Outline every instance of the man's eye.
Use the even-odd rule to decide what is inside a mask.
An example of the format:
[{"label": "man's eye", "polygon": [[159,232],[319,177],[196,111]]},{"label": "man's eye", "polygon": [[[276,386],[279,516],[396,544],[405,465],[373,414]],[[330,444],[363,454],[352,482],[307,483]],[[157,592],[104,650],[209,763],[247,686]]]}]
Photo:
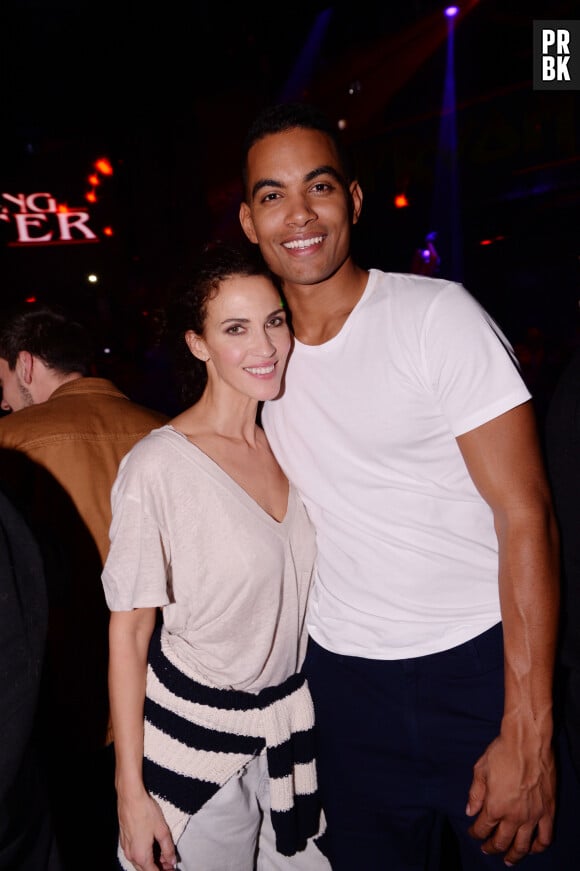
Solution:
[{"label": "man's eye", "polygon": [[278,198],[279,198],[279,194],[276,192],[272,192],[267,194],[263,197],[263,202],[272,201]]}]

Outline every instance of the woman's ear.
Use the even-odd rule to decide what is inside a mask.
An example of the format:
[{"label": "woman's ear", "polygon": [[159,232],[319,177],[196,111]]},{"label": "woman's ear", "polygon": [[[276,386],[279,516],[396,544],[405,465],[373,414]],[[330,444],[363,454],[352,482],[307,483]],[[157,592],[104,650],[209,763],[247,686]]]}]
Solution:
[{"label": "woman's ear", "polygon": [[188,347],[193,356],[194,356],[201,361],[206,362],[209,360],[209,355],[203,338],[192,330],[188,330],[185,334],[185,340]]}]

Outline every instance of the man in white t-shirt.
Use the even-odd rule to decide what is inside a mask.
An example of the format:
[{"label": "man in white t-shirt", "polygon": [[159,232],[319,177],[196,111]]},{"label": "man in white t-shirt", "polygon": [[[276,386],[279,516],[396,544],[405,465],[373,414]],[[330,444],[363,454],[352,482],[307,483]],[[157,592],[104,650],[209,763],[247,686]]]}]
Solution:
[{"label": "man in white t-shirt", "polygon": [[351,258],[350,237],[361,211],[362,193],[334,127],[312,107],[292,104],[267,108],[247,132],[243,157],[245,199],[239,210],[243,229],[281,281],[296,339],[281,396],[263,407],[263,424],[276,456],[303,497],[317,532],[318,568],[308,616],[310,641],[305,668],[314,699],[319,733],[319,773],[334,871],[430,869],[444,821],[454,828],[463,869],[496,868],[524,858],[531,869],[562,869],[563,835],[552,841],[557,789],[553,741],[552,680],[558,609],[558,540],[529,393],[522,380],[511,347],[495,323],[462,286],[444,280],[361,269]]}]

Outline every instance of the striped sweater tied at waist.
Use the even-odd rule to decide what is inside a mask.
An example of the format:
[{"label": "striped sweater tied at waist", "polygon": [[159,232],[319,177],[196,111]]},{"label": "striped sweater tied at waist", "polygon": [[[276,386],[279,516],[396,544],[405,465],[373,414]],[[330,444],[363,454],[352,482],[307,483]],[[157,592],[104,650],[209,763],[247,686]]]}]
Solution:
[{"label": "striped sweater tied at waist", "polygon": [[[149,650],[145,706],[143,775],[146,788],[159,804],[176,844],[188,821],[228,780],[265,749],[270,782],[271,816],[278,852],[289,856],[304,849],[308,838],[323,834],[325,824],[318,797],[314,749],[314,714],[312,702],[304,674],[295,674],[278,686],[268,687],[256,694],[241,691],[215,688],[200,684],[185,672],[183,664],[173,661],[171,649],[163,642],[164,630],[159,628],[154,631]],[[119,849],[119,859],[125,859]]]}]

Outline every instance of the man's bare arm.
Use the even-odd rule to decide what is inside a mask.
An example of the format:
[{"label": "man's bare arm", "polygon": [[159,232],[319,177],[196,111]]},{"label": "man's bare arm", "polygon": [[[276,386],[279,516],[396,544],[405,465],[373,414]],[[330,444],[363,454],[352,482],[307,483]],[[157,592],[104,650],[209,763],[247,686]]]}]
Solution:
[{"label": "man's bare arm", "polygon": [[500,733],[476,763],[466,813],[477,816],[470,830],[473,837],[481,840],[483,852],[505,854],[506,864],[513,864],[527,854],[544,850],[551,841],[555,806],[555,771],[552,747],[552,691],[559,604],[558,538],[549,489],[543,465],[532,405],[528,402],[461,436],[457,440],[470,474],[479,491],[492,510],[499,544],[499,592],[504,634],[505,690],[504,711]]}]

